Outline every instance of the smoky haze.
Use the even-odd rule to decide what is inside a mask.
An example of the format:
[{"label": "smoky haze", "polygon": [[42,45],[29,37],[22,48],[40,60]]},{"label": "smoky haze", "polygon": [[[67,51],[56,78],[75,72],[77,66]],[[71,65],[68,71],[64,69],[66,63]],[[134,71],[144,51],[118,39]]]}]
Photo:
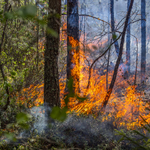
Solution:
[{"label": "smoky haze", "polygon": [[[99,48],[99,52],[98,50],[97,53],[101,53],[101,43],[108,38],[108,25],[97,19],[95,19],[91,17],[86,17],[83,19],[84,17],[80,16],[80,31],[81,29],[83,34],[85,31],[86,38],[86,42],[84,43],[90,43],[94,45],[94,44]],[[135,0],[133,10],[132,8],[131,23],[131,43],[130,47],[131,51],[130,53],[131,57],[131,72],[135,71],[136,58],[137,48],[138,50],[138,70],[140,70],[141,52],[141,20],[140,22],[141,16],[141,1],[139,0]],[[105,21],[108,22],[108,16],[110,17],[110,14],[108,14],[109,4],[110,0],[105,0],[107,1],[101,0],[97,0],[89,1],[91,0],[83,1],[85,0],[80,0],[79,3],[79,14],[84,14],[93,16]],[[127,0],[114,0],[114,9],[115,23],[115,27],[117,27],[117,31],[116,33],[118,36],[120,31],[122,33],[123,25],[127,11]],[[149,39],[150,32],[149,34],[150,23],[150,19],[149,10],[150,2],[146,0],[146,25],[147,45],[146,56],[147,66],[149,66],[149,59],[148,59],[150,55],[149,46]],[[114,48],[111,51],[111,58],[110,58],[115,64],[115,61],[117,57]],[[126,60],[126,42],[125,40],[123,53],[123,57],[124,63]],[[137,45],[137,39],[138,41],[138,48]],[[85,26],[85,30],[84,28],[83,26]]]}]

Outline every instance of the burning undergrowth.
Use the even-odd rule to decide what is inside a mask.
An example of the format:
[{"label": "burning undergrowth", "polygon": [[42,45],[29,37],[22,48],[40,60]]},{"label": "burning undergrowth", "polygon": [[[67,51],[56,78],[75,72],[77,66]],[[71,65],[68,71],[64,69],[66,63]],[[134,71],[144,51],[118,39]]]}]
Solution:
[{"label": "burning undergrowth", "polygon": [[[126,131],[123,126],[119,127],[118,128],[117,123],[115,117],[111,117],[107,114],[100,115],[96,117],[92,115],[83,115],[81,114],[79,115],[75,113],[69,113],[67,119],[63,122],[59,122],[50,118],[50,115],[46,115],[51,112],[51,108],[44,106],[40,106],[38,107],[36,106],[32,108],[28,110],[28,113],[30,113],[32,117],[32,121],[30,123],[30,128],[26,131],[21,132],[18,137],[17,136],[18,141],[14,143],[10,143],[7,145],[20,145],[18,144],[25,145],[32,144],[36,141],[37,142],[44,142],[47,146],[49,145],[50,149],[52,146],[57,147],[61,147],[63,144],[63,147],[68,147],[85,149],[87,147],[98,149],[98,148],[103,149],[105,148],[110,149],[116,148],[123,149],[132,149],[134,145],[129,145],[128,142],[124,141],[123,143],[115,143],[115,141],[118,141],[121,137],[120,135],[116,135],[116,128],[119,132],[122,128],[127,133],[127,129]],[[139,139],[139,136],[136,136],[136,139]],[[106,119],[104,120],[105,117],[107,117],[107,121]],[[116,125],[113,123],[116,122]],[[33,149],[35,148],[34,146]]]},{"label": "burning undergrowth", "polygon": [[[81,114],[90,115],[88,114],[94,115],[98,115],[100,112],[100,107],[105,97],[107,92],[106,87],[106,80],[108,80],[108,84],[110,84],[112,78],[113,72],[113,67],[109,66],[110,69],[108,73],[108,78],[106,78],[106,72],[105,68],[96,68],[94,67],[90,69],[90,67],[93,61],[91,58],[89,53],[85,54],[82,50],[80,53],[76,53],[73,49],[73,58],[72,62],[74,66],[72,70],[72,74],[74,81],[74,85],[75,93],[82,97],[84,96],[88,98],[84,102],[80,102],[75,98],[70,98],[68,105],[71,112],[74,112],[79,115]],[[131,75],[128,79],[124,79],[122,75],[124,72],[124,63],[119,71],[115,86],[112,93],[105,111],[105,115],[102,119],[103,121],[107,120],[112,117],[114,121],[114,125],[118,127],[123,126],[128,129],[133,128],[137,126],[140,126],[141,122],[139,115],[141,115],[150,123],[149,117],[150,119],[149,114],[144,109],[149,106],[147,104],[144,100],[144,96],[142,92],[137,92],[137,87],[134,83],[134,75]],[[21,97],[18,98],[18,102],[28,106],[29,108],[43,104],[43,100],[44,87],[43,89],[44,84],[43,83],[36,85],[32,85],[28,88],[23,89]],[[62,109],[65,106],[64,101],[64,93],[66,85],[66,80],[63,76],[59,81],[60,85],[60,95],[61,105]],[[73,38],[71,38],[72,42],[75,43]],[[89,71],[91,74],[89,79]],[[79,79],[75,78],[79,76]],[[103,72],[103,74],[100,73]]]},{"label": "burning undergrowth", "polygon": [[[97,61],[92,68],[90,67],[93,62],[93,58],[92,58],[90,53],[80,50],[78,54],[76,51],[76,45],[79,43],[72,38],[70,38],[70,43],[72,43],[72,53],[73,57],[72,62],[73,66],[71,71],[74,82],[74,89],[76,94],[82,97],[88,98],[84,102],[80,102],[75,98],[70,98],[68,105],[70,110],[68,113],[68,118],[62,124],[56,121],[50,120],[51,127],[49,129],[47,123],[49,119],[45,116],[45,112],[51,109],[40,106],[44,102],[43,94],[44,92],[44,84],[42,83],[36,85],[32,85],[28,88],[23,89],[20,97],[18,97],[18,102],[30,108],[30,112],[33,117],[35,122],[32,123],[32,128],[28,132],[24,132],[19,136],[24,136],[28,137],[34,134],[40,134],[59,141],[71,146],[71,145],[81,147],[87,142],[89,146],[93,146],[101,144],[109,141],[118,140],[119,137],[114,134],[114,129],[133,129],[140,126],[143,120],[140,117],[141,114],[145,120],[150,124],[150,115],[145,109],[149,105],[144,101],[143,96],[144,96],[142,92],[137,92],[136,88],[138,88],[134,84],[134,74],[125,79],[123,75],[126,71],[126,65],[121,63],[119,70],[117,79],[112,93],[107,106],[103,115],[102,115],[100,111],[100,107],[106,95],[107,91],[106,85],[106,81],[108,81],[108,86],[110,83],[112,78],[114,66],[109,66],[108,78],[106,75],[107,71],[106,64],[104,68],[100,67],[101,61]],[[60,95],[61,105],[62,109],[65,105],[64,100],[64,93],[66,85],[66,78],[62,75],[59,81],[60,89]],[[34,106],[38,106],[40,107],[32,107]]]}]

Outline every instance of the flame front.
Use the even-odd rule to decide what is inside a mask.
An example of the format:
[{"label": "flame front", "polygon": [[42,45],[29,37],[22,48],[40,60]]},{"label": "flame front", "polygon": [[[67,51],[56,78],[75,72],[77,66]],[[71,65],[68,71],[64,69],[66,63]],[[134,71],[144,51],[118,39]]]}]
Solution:
[{"label": "flame front", "polygon": [[[91,75],[89,88],[87,90],[87,86],[89,77],[89,69],[91,64],[93,60],[89,51],[84,52],[82,44],[80,43],[72,37],[69,37],[70,42],[72,45],[72,49],[73,57],[72,62],[74,65],[71,74],[74,80],[74,85],[75,91],[78,95],[87,97],[87,100],[81,103],[75,98],[70,98],[69,106],[70,110],[78,114],[98,114],[101,105],[105,97],[107,92],[106,87],[106,74],[100,76],[98,69],[91,69]],[[118,88],[114,88],[103,116],[103,120],[111,119],[113,118],[115,125],[120,126],[125,126],[128,128],[132,128],[136,126],[140,126],[142,120],[140,119],[139,115],[141,115],[145,118],[148,123],[150,123],[150,114],[147,113],[145,109],[149,105],[142,100],[141,94],[137,93],[134,86],[129,85],[121,76],[117,76],[116,87],[120,87],[122,92],[123,97],[118,97],[117,92],[114,91]],[[28,107],[37,106],[43,104],[44,100],[43,94],[44,92],[44,84],[43,83],[36,85],[32,85],[28,88],[23,89],[21,95],[16,102],[28,105]],[[60,84],[60,93],[61,107],[65,106],[64,105],[64,91],[66,84],[66,79],[63,75],[59,80]],[[108,84],[110,84],[113,75],[113,71],[108,73]],[[76,47],[80,46],[79,52],[76,52]],[[130,77],[127,81],[132,81],[134,77]],[[60,39],[64,41],[64,36]],[[105,40],[104,44],[107,42]]]}]

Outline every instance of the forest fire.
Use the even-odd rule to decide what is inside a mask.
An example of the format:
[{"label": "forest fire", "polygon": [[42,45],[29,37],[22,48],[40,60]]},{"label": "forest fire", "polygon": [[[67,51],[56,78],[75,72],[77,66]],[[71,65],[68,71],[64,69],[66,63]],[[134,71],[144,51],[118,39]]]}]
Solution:
[{"label": "forest fire", "polygon": [[149,54],[150,37],[148,33],[150,26],[148,11],[150,2],[146,1],[123,0],[117,1],[110,0],[106,1],[65,0],[55,1],[35,0],[29,1],[25,0],[21,1],[16,1],[2,0],[0,10],[1,13],[0,18],[1,29],[0,44],[0,69],[1,73],[0,80],[1,81],[0,88],[0,149],[87,149],[123,149],[127,150],[134,149],[149,149],[150,133],[150,65]]},{"label": "forest fire", "polygon": [[[87,45],[90,49],[92,44],[87,44],[86,43],[84,47],[82,42],[79,42],[72,37],[69,37],[69,40],[72,46],[72,50],[73,56],[72,62],[74,65],[71,73],[74,80],[75,93],[82,97],[84,96],[88,98],[85,101],[81,102],[74,98],[70,98],[69,104],[70,110],[74,112],[78,115],[83,114],[88,114],[98,115],[100,110],[101,105],[107,92],[106,87],[106,79],[109,85],[111,81],[113,73],[113,70],[108,72],[108,78],[107,80],[106,74],[107,70],[102,68],[95,69],[95,67],[91,68],[91,72],[90,83],[89,87],[87,87],[89,78],[89,72],[90,66],[94,60],[91,56],[91,51],[85,51],[84,48]],[[132,128],[136,126],[140,126],[141,122],[140,115],[142,115],[149,123],[150,121],[149,116],[146,112],[145,108],[149,106],[141,98],[142,94],[136,92],[136,87],[133,82],[135,76],[130,76],[126,81],[120,72],[119,73],[114,88],[103,116],[103,121],[108,120],[113,118],[113,122],[115,126],[125,126],[128,128]],[[44,83],[36,85],[32,85],[28,88],[24,88],[21,95],[23,95],[18,98],[18,102],[30,108],[34,106],[38,106],[44,103]],[[60,89],[60,93],[61,107],[64,107],[64,93],[66,85],[66,77],[62,76],[59,80]],[[60,38],[61,42],[66,40],[66,34],[62,30],[66,29],[66,23],[61,30],[61,34]],[[107,40],[103,40],[101,44],[101,48],[102,47],[107,44]],[[78,53],[76,53],[76,49],[79,45],[80,49]],[[103,72],[102,76],[100,73],[101,69]],[[81,41],[84,40],[81,34]],[[43,50],[43,44],[39,44],[41,45]],[[65,42],[62,43],[66,46]]]},{"label": "forest fire", "polygon": [[[90,65],[89,67],[88,60],[92,63],[92,59],[90,57],[90,53],[86,52],[86,54],[80,49],[79,53],[75,53],[75,48],[79,43],[70,37],[70,40],[72,44],[73,50],[74,55],[73,56],[72,63],[75,64],[72,70],[72,75],[74,82],[75,91],[78,95],[82,96],[86,96],[88,98],[84,102],[80,102],[74,98],[70,98],[69,104],[70,110],[74,112],[78,115],[83,114],[88,114],[98,115],[101,103],[102,103],[107,92],[106,87],[106,74],[100,76],[99,70],[91,68],[91,75],[89,88],[87,90],[87,86],[89,78],[89,71]],[[118,76],[115,88],[114,88],[105,111],[105,113],[103,116],[103,120],[108,120],[113,118],[113,122],[115,126],[125,126],[128,128],[132,128],[136,126],[140,126],[141,122],[140,115],[142,115],[149,123],[150,121],[149,116],[146,112],[145,108],[148,107],[148,104],[141,100],[141,94],[136,92],[136,86],[132,85],[133,84],[129,85],[129,82],[135,80],[131,76],[128,81],[124,80],[122,76]],[[29,88],[23,89],[22,94],[23,96],[18,100],[25,104],[29,107],[41,105],[43,102],[43,97],[44,83],[37,85],[31,85]],[[61,106],[64,107],[64,91],[66,84],[66,80],[64,77],[60,79],[60,90]],[[110,84],[112,77],[113,71],[108,72],[108,84]],[[118,96],[118,90],[121,94],[121,96]],[[79,84],[78,82],[77,75],[79,78]],[[80,89],[78,91],[78,84]]]}]

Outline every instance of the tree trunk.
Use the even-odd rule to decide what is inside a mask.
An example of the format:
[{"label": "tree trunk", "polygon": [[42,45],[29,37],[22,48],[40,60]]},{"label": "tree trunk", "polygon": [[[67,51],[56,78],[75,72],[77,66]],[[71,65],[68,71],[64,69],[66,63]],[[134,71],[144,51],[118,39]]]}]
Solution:
[{"label": "tree trunk", "polygon": [[146,2],[145,0],[141,0],[141,82],[143,83],[145,82],[145,78],[146,64],[146,15],[145,10],[146,12],[145,8],[146,10]]},{"label": "tree trunk", "polygon": [[58,60],[59,42],[60,24],[60,16],[56,18],[56,14],[62,15],[61,14],[61,0],[49,0],[49,12],[48,23],[47,27],[48,29],[52,29],[59,34],[57,38],[51,35],[47,30],[46,37],[46,41],[45,58],[44,77],[44,103],[45,103],[52,107],[55,106],[60,106],[59,91],[59,85],[58,66]]},{"label": "tree trunk", "polygon": [[26,0],[24,0],[24,4],[26,7]]},{"label": "tree trunk", "polygon": [[[37,52],[36,63],[37,73],[39,70],[38,71],[39,60],[39,46],[38,48],[39,40],[39,23],[37,21]],[[39,0],[36,1],[37,12],[37,16],[39,16],[39,7],[38,9]]]},{"label": "tree trunk", "polygon": [[[78,0],[68,0],[67,5],[67,79],[69,80],[70,77],[72,77],[71,72],[73,68],[76,64],[73,64],[72,61],[74,52],[72,51],[74,51],[79,54],[78,44],[77,42],[75,47],[74,48],[72,44],[71,45],[70,37],[71,37],[76,41],[78,42],[79,40],[79,23],[78,6]],[[72,78],[76,78],[79,85],[79,76],[77,76]]]},{"label": "tree trunk", "polygon": [[[5,37],[6,35],[6,33],[5,33],[7,29],[7,25],[8,21],[7,18],[3,28],[2,36],[0,42],[0,57],[2,52],[2,47],[4,46],[5,42],[6,40],[7,42],[7,38]],[[7,101],[5,105],[2,109],[5,111],[6,111],[10,103],[10,95],[9,88],[7,85],[5,90],[6,90],[7,97]],[[3,80],[7,82],[7,80],[6,76],[4,72],[4,66],[2,62],[0,60],[0,69],[2,76]],[[8,8],[9,2],[8,0],[3,1],[5,2],[4,9],[4,15],[7,11],[8,13],[11,7],[11,4]]]},{"label": "tree trunk", "polygon": [[[107,62],[107,66],[106,79],[106,89],[108,92],[108,78],[109,68],[110,54],[110,50],[109,48],[108,55],[107,60],[108,58]],[[109,0],[108,1],[108,22],[109,24],[110,22],[110,5]],[[110,27],[108,23],[108,45],[109,43],[110,45]]]},{"label": "tree trunk", "polygon": [[[116,35],[115,34],[115,27],[114,14],[114,0],[110,0],[110,5],[111,19],[111,26],[112,36]],[[116,41],[115,44],[114,44],[117,56],[119,56],[119,50],[120,52],[118,41]],[[121,62],[119,63],[123,63],[123,61],[121,57]],[[113,40],[115,41],[114,37]]]},{"label": "tree trunk", "polygon": [[[127,30],[126,43],[126,61],[128,68],[128,73],[130,73],[130,16],[129,18]],[[130,1],[132,0],[128,0],[127,5],[127,12],[128,10],[130,5]]]}]

